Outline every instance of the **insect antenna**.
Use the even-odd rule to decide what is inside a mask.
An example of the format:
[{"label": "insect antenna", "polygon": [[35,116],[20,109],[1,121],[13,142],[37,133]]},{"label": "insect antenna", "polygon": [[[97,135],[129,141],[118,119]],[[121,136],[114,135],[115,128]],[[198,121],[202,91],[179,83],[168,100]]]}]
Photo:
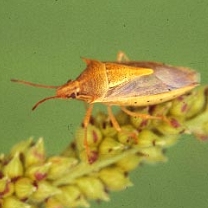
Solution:
[{"label": "insect antenna", "polygon": [[[34,83],[22,80],[15,79],[11,79],[12,82],[15,82],[31,86],[43,88],[47,88],[56,89],[60,87],[61,86],[54,86],[39,84]],[[39,101],[33,106],[32,110],[34,110],[42,103],[48,100],[58,98],[60,97],[56,95],[54,96],[47,97]]]},{"label": "insect antenna", "polygon": [[27,85],[36,87],[45,88],[49,88],[56,89],[60,86],[52,86],[48,85],[38,84],[26,81],[23,80],[11,79],[12,82],[15,82]]},{"label": "insect antenna", "polygon": [[53,99],[60,98],[57,96],[49,96],[51,97],[47,97],[37,102],[32,108],[32,110],[34,110],[42,103],[48,100]]}]

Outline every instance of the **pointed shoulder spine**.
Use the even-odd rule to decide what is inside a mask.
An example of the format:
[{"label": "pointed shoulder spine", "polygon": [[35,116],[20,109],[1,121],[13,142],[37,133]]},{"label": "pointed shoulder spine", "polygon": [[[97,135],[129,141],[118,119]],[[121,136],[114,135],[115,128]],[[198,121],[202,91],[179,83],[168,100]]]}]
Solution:
[{"label": "pointed shoulder spine", "polygon": [[85,65],[89,65],[93,63],[101,63],[101,61],[87,58],[83,57],[80,58],[87,64]]}]

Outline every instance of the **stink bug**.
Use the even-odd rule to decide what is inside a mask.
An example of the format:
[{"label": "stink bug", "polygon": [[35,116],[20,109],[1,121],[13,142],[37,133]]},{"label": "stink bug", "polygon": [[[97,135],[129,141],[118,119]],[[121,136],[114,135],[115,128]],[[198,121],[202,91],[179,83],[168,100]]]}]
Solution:
[{"label": "stink bug", "polygon": [[[120,106],[123,111],[130,115],[139,116],[133,112],[130,111],[125,107],[130,106],[147,106],[161,103],[170,100],[186,93],[191,90],[199,84],[200,78],[198,73],[188,68],[180,67],[176,67],[155,62],[149,62],[129,61],[124,53],[119,52],[117,62],[101,61],[83,58],[87,66],[85,70],[74,80],[70,80],[66,83],[60,86],[49,86],[31,83],[30,82],[13,79],[11,81],[25,84],[37,87],[54,88],[56,89],[56,94],[57,95],[45,98],[36,103],[32,109],[33,110],[40,104],[50,99],[60,98],[67,99],[75,99],[83,101],[89,104],[83,123],[86,132],[87,132],[87,127],[89,123],[94,103],[104,103],[107,107],[109,116],[114,127],[119,131],[121,130],[112,112],[111,107],[113,105]],[[86,133],[84,143],[86,150],[88,156],[91,154],[87,142]],[[145,115],[145,118],[159,118],[148,115]]]}]

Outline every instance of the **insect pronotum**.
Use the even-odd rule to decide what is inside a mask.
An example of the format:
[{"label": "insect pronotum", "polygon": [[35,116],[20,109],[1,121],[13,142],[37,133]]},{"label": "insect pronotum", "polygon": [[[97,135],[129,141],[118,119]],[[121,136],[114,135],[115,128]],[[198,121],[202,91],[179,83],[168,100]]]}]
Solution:
[{"label": "insect pronotum", "polygon": [[50,99],[60,98],[65,99],[75,99],[83,101],[89,104],[83,123],[85,130],[85,135],[84,144],[89,161],[91,164],[90,151],[87,140],[87,127],[89,123],[94,103],[104,103],[107,107],[108,113],[112,123],[119,132],[121,129],[114,116],[111,109],[112,105],[120,106],[123,111],[130,115],[137,116],[143,116],[150,119],[155,117],[148,115],[138,114],[130,111],[125,107],[130,106],[147,106],[161,103],[170,100],[186,93],[198,85],[200,81],[200,76],[196,71],[183,67],[176,67],[155,62],[129,61],[127,57],[124,53],[120,52],[118,55],[117,61],[101,61],[83,58],[86,63],[87,67],[75,80],[71,80],[60,86],[48,86],[40,84],[36,84],[25,81],[13,79],[11,81],[25,84],[37,87],[52,88],[56,89],[56,96],[47,97],[36,103],[32,109],[33,110],[42,103]]}]

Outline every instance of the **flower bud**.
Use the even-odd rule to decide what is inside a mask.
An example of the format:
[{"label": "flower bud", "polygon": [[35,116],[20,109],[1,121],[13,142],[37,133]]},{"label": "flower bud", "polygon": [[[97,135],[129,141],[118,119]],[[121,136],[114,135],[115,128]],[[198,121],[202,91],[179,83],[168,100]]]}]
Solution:
[{"label": "flower bud", "polygon": [[92,164],[97,161],[99,157],[99,153],[97,147],[93,147],[89,149],[89,152],[85,151],[87,150],[85,149],[81,151],[79,151],[79,159],[83,162],[87,163],[88,164]]},{"label": "flower bud", "polygon": [[124,189],[130,186],[132,186],[132,184],[127,176],[125,171],[118,167],[108,167],[106,168],[101,170],[98,174],[101,179],[105,185],[108,190],[112,190],[117,191]]},{"label": "flower bud", "polygon": [[25,156],[25,166],[27,167],[31,165],[38,164],[42,164],[44,162],[45,158],[45,152],[44,147],[43,138],[40,138],[37,142],[26,151]]},{"label": "flower bud", "polygon": [[138,137],[138,146],[143,147],[159,146],[162,147],[168,147],[176,143],[178,139],[178,135],[160,136],[159,137],[156,133],[152,133],[154,132],[146,129],[141,131]]},{"label": "flower bud", "polygon": [[65,174],[69,173],[71,168],[75,166],[78,162],[79,161],[75,158],[69,157],[58,156],[54,156],[54,157],[49,158],[48,162],[50,163],[50,169],[49,167],[48,177],[46,178],[54,180],[61,177]]},{"label": "flower bud", "polygon": [[194,118],[186,122],[186,123],[188,127],[191,132],[192,133],[194,134],[196,138],[201,139],[199,140],[204,141],[208,139],[208,124],[207,120],[208,116],[208,108],[206,111]]},{"label": "flower bud", "polygon": [[13,194],[14,192],[14,185],[8,177],[2,177],[4,178],[0,179],[0,198],[5,198]]},{"label": "flower bud", "polygon": [[65,206],[57,199],[53,196],[49,198],[45,201],[44,206],[45,204],[44,208],[65,208]]},{"label": "flower bud", "polygon": [[148,126],[149,126],[151,120],[148,118],[147,118],[149,115],[149,111],[148,113],[149,108],[148,107],[142,108],[132,107],[130,111],[131,111],[136,114],[134,115],[136,116],[130,116],[130,121],[133,126],[137,129],[139,130],[144,128]]},{"label": "flower bud", "polygon": [[163,153],[163,149],[159,147],[155,146],[156,147],[152,147],[146,148],[140,152],[145,155],[147,156],[145,157],[143,157],[143,161],[151,163],[162,162],[166,162],[167,160],[166,156]]},{"label": "flower bud", "polygon": [[98,179],[94,177],[86,176],[84,177],[78,178],[76,181],[76,183],[82,192],[87,198],[95,200],[103,200],[108,201],[109,199],[109,198],[105,190],[104,184]]},{"label": "flower bud", "polygon": [[83,140],[87,139],[88,146],[90,147],[94,147],[99,146],[97,145],[101,142],[102,138],[102,135],[100,131],[97,127],[90,125],[88,125],[87,130],[87,134],[85,138],[85,129],[83,128],[79,128],[77,132],[76,133],[75,138],[76,136],[76,146],[78,150],[79,151],[84,149],[85,147],[84,148],[85,141]]},{"label": "flower bud", "polygon": [[154,146],[156,141],[160,139],[160,137],[156,134],[154,133],[150,130],[145,129],[141,131],[138,137],[138,146],[143,147],[149,147]]},{"label": "flower bud", "polygon": [[194,116],[195,116],[202,111],[206,104],[207,99],[205,95],[205,90],[207,89],[203,86],[201,87],[200,87],[196,90],[191,92],[192,94],[190,96],[192,100],[191,107],[190,105],[190,110],[187,112],[186,117],[186,118],[190,118]]},{"label": "flower bud", "polygon": [[182,122],[179,118],[173,117],[168,117],[168,121],[164,121],[157,126],[156,129],[164,135],[174,135],[179,134],[185,131],[186,129],[186,125],[185,127],[183,120]]},{"label": "flower bud", "polygon": [[46,199],[57,194],[61,193],[61,192],[58,188],[54,186],[50,183],[46,181],[39,181],[37,184],[37,190],[32,194],[30,198],[35,201],[38,202],[42,202]]},{"label": "flower bud", "polygon": [[33,141],[32,137],[26,140],[21,141],[14,146],[11,150],[10,153],[12,156],[15,155],[16,152],[23,153],[32,145]]},{"label": "flower bud", "polygon": [[170,114],[177,117],[181,117],[185,118],[185,116],[190,109],[190,107],[192,103],[192,98],[190,96],[186,95],[183,95],[177,98],[172,101],[172,106],[170,110]]},{"label": "flower bud", "polygon": [[151,115],[154,116],[159,117],[163,116],[162,117],[166,116],[169,112],[172,105],[172,101],[168,101],[170,102],[159,103],[161,104],[155,105],[153,106],[151,110]]},{"label": "flower bud", "polygon": [[110,137],[105,137],[107,138],[104,138],[99,147],[99,155],[105,158],[112,157],[112,155],[116,155],[120,153],[125,149],[125,145],[122,144],[114,139]]},{"label": "flower bud", "polygon": [[13,196],[12,196],[5,198],[3,202],[2,208],[32,208],[32,206],[28,204],[23,202],[17,198]]},{"label": "flower bud", "polygon": [[118,132],[118,141],[125,145],[129,145],[136,144],[138,141],[138,132],[135,128],[130,125],[126,125],[121,127],[121,130],[122,131]]},{"label": "flower bud", "polygon": [[136,168],[137,166],[138,168],[139,163],[143,160],[142,157],[137,156],[139,155],[133,154],[131,155],[129,155],[118,161],[116,164],[125,171],[128,172]]},{"label": "flower bud", "polygon": [[15,183],[14,189],[15,187],[15,193],[17,197],[21,200],[27,199],[30,195],[36,191],[36,187],[33,185],[33,181],[31,179],[24,177],[23,178],[19,178]]},{"label": "flower bud", "polygon": [[51,166],[51,163],[49,162],[41,165],[34,165],[27,168],[26,171],[25,175],[32,179],[32,180],[39,181],[40,181],[46,178],[48,174],[50,166]]},{"label": "flower bud", "polygon": [[7,176],[12,179],[14,179],[23,175],[23,165],[20,159],[19,153],[16,153],[11,159],[7,165],[5,165],[4,169],[3,167],[3,172],[5,176]]},{"label": "flower bud", "polygon": [[74,185],[67,185],[69,186],[64,186],[60,188],[60,190],[61,192],[55,196],[61,203],[63,205],[67,207],[69,206],[72,207],[89,207],[89,205],[87,201],[85,200],[84,196],[78,187]]}]

